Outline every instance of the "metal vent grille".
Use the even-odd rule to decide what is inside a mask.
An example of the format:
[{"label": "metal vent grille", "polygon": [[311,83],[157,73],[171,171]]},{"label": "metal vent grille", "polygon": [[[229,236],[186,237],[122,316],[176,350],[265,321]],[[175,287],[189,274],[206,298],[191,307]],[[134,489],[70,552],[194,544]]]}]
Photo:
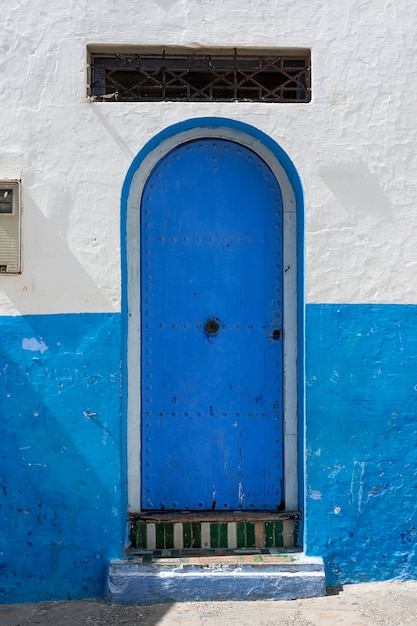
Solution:
[{"label": "metal vent grille", "polygon": [[154,101],[229,102],[309,102],[311,98],[310,85],[310,52],[285,54],[276,50],[269,54],[241,53],[236,50],[206,53],[200,49],[192,52],[168,54],[164,49],[161,54],[141,53],[91,53],[89,96],[91,100],[103,101],[144,102]]}]

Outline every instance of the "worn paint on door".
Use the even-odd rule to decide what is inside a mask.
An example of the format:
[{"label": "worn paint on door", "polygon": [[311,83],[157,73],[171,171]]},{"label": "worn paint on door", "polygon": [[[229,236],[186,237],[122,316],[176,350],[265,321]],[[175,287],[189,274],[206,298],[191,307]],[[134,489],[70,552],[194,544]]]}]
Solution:
[{"label": "worn paint on door", "polygon": [[283,469],[282,416],[283,382],[282,359],[282,199],[279,186],[271,170],[255,152],[237,143],[222,139],[205,138],[180,145],[162,158],[152,171],[144,188],[141,205],[142,377],[142,507],[146,510],[273,510],[281,505]]}]

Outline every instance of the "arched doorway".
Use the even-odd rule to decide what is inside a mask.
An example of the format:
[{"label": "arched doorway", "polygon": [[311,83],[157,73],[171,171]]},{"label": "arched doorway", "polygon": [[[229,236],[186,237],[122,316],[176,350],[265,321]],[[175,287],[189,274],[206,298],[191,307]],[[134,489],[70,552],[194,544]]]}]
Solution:
[{"label": "arched doorway", "polygon": [[296,211],[298,178],[288,158],[273,141],[259,141],[262,134],[246,125],[226,120],[191,120],[170,129],[154,140],[133,163],[124,188],[126,252],[124,303],[127,324],[128,440],[129,509],[134,512],[142,510],[273,510],[298,508],[297,365],[300,308],[297,294]]}]

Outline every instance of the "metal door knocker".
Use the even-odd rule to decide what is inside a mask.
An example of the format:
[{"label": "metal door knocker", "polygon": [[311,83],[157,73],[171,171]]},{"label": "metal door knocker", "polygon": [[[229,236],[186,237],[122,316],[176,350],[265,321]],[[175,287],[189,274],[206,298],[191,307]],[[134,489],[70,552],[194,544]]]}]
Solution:
[{"label": "metal door knocker", "polygon": [[219,325],[217,321],[215,319],[211,319],[206,322],[204,329],[207,334],[213,334],[217,333],[219,329]]}]

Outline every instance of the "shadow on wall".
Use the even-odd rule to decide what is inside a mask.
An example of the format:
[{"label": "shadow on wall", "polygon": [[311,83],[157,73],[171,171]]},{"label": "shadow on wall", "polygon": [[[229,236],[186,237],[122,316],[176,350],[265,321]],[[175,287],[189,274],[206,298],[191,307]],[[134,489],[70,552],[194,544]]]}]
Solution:
[{"label": "shadow on wall", "polygon": [[[16,281],[2,280],[2,289],[18,311],[35,313],[46,311],[59,313],[64,312],[74,312],[89,310],[114,311],[113,305],[89,275],[68,247],[67,238],[68,217],[72,204],[72,200],[68,192],[62,196],[59,209],[46,218],[26,189],[24,195],[23,232],[23,274],[18,279],[21,286],[16,289]],[[101,257],[97,240],[91,233],[86,233],[84,245],[81,240],[78,245],[83,246],[83,256],[90,255],[90,263],[98,264]],[[111,258],[115,255],[113,250],[107,257]]]},{"label": "shadow on wall", "polygon": [[329,188],[350,216],[357,218],[364,215],[391,221],[393,220],[393,211],[391,202],[380,185],[377,176],[371,173],[364,162],[360,161],[356,163],[343,163],[326,166],[319,168],[319,175]]},{"label": "shadow on wall", "polygon": [[120,492],[121,479],[120,358],[120,316],[116,314],[69,314],[0,318],[0,393],[2,418],[0,424],[0,571],[2,575],[0,602],[6,603],[98,597],[103,595],[109,558],[121,556],[125,521]]},{"label": "shadow on wall", "polygon": [[[135,156],[135,154],[130,148],[124,139],[120,135],[116,129],[111,124],[106,117],[103,112],[98,103],[91,104],[91,110],[96,116],[105,129],[109,134],[113,138],[120,149],[125,155],[127,158],[128,167],[133,160]],[[106,104],[103,105],[106,107]],[[173,0],[174,2],[177,0]]]}]

